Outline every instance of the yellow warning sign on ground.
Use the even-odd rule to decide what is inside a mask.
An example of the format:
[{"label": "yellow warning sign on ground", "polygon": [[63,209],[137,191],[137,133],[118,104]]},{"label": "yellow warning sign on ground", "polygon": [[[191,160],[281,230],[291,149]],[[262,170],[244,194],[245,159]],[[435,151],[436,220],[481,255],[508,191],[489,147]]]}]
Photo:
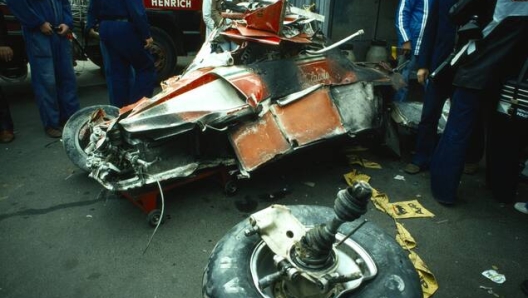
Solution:
[{"label": "yellow warning sign on ground", "polygon": [[394,219],[409,218],[430,217],[434,217],[433,213],[426,209],[416,200],[409,201],[405,201],[401,202],[390,203],[390,214]]}]

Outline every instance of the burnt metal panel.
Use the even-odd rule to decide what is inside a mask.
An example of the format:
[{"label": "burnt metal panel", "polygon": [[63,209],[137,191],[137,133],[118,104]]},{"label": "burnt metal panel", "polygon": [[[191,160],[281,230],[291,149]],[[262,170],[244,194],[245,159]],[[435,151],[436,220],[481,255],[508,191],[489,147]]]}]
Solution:
[{"label": "burnt metal panel", "polygon": [[239,126],[234,132],[230,133],[230,139],[233,146],[234,150],[243,169],[247,171],[251,171],[260,165],[274,158],[291,150],[291,147],[287,140],[282,133],[271,112],[267,112],[264,116],[257,121],[252,122]]},{"label": "burnt metal panel", "polygon": [[331,87],[331,96],[338,109],[344,124],[348,133],[356,133],[361,131],[378,127],[381,123],[381,100],[374,92],[374,88],[372,83],[357,82],[359,83],[340,86]]},{"label": "burnt metal panel", "polygon": [[330,99],[329,89],[325,88],[316,91],[299,101],[296,101],[283,107],[274,104],[271,108],[282,130],[286,137],[293,146],[303,146],[318,140],[332,137],[346,133],[346,129],[342,126],[339,113],[336,107]]}]

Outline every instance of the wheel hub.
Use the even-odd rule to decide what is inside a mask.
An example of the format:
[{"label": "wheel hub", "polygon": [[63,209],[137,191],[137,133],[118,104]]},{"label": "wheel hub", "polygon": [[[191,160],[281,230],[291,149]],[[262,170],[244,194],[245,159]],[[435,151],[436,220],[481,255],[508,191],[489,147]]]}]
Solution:
[{"label": "wheel hub", "polygon": [[351,187],[338,193],[334,208],[335,217],[325,224],[309,228],[302,225],[286,206],[275,205],[254,214],[250,218],[252,229],[246,230],[246,235],[259,234],[263,240],[253,252],[250,262],[250,269],[255,286],[263,297],[308,298],[319,298],[336,297],[357,288],[365,280],[374,277],[377,272],[375,263],[366,251],[349,237],[353,232],[346,236],[338,233],[339,227],[347,221],[355,220],[366,212],[366,206],[371,194],[370,186],[365,183],[357,183]]}]

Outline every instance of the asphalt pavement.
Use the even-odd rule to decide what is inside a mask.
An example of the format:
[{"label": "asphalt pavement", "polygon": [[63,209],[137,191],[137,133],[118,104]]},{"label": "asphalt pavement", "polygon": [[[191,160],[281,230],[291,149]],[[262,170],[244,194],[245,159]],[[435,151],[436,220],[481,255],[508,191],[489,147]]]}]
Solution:
[{"label": "asphalt pavement", "polygon": [[[515,211],[511,205],[504,205],[494,201],[485,186],[483,163],[478,174],[464,176],[461,183],[459,204],[451,208],[440,205],[431,198],[429,191],[429,176],[427,172],[411,176],[402,171],[408,156],[398,157],[385,148],[374,148],[358,154],[364,159],[378,163],[382,168],[376,169],[349,164],[343,149],[356,144],[347,140],[331,141],[299,152],[276,162],[254,173],[249,180],[239,181],[237,194],[226,197],[218,180],[211,177],[165,192],[165,210],[169,217],[159,228],[146,251],[147,244],[153,232],[140,209],[118,195],[102,191],[102,187],[70,162],[63,149],[61,141],[47,137],[43,130],[29,80],[16,83],[1,83],[9,99],[16,128],[14,142],[0,145],[0,298],[55,297],[201,297],[203,269],[215,244],[230,228],[253,212],[274,204],[300,204],[332,206],[338,190],[347,187],[343,175],[355,169],[371,177],[370,184],[379,191],[386,193],[392,203],[416,199],[436,216],[429,218],[399,219],[417,241],[416,251],[436,278],[439,288],[433,297],[443,298],[464,297],[524,297],[519,287],[521,281],[528,278],[528,216]],[[92,64],[82,62],[77,67],[81,107],[107,103],[107,90],[101,71]],[[396,235],[395,220],[370,204],[366,217],[392,235]],[[494,268],[507,279],[500,285],[483,276],[482,272]],[[528,200],[528,186],[522,184],[518,196]],[[183,67],[191,60],[182,56],[178,63]]]}]

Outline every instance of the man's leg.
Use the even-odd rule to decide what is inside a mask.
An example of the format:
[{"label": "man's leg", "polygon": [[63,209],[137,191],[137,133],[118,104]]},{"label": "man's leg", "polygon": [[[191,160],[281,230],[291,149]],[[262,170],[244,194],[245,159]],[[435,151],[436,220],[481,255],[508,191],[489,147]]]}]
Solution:
[{"label": "man's leg", "polygon": [[[154,60],[151,54],[146,50],[144,48],[142,41],[138,39],[134,32],[129,32],[130,36],[124,36],[130,40],[130,49],[125,53],[126,59],[133,67],[135,74],[135,79],[132,87],[129,105],[144,97],[152,97],[157,77],[156,70],[154,64]],[[137,42],[133,41],[137,39]]]},{"label": "man's leg", "polygon": [[115,106],[120,108],[129,104],[131,85],[133,77],[130,66],[122,58],[111,43],[101,41],[101,47],[104,61],[106,78],[108,87],[110,103]]},{"label": "man's leg", "polygon": [[64,124],[69,118],[73,114],[80,109],[79,101],[77,95],[77,84],[72,62],[72,46],[70,41],[65,38],[63,38],[56,36],[54,47],[54,59],[56,68],[57,84],[58,102],[60,110],[60,124]]},{"label": "man's leg", "polygon": [[449,204],[454,204],[456,199],[459,184],[463,169],[466,152],[470,137],[480,105],[479,96],[479,91],[460,87],[455,90],[452,99],[450,112],[445,130],[433,155],[430,171],[431,175],[431,188],[433,196],[438,202]]},{"label": "man's leg", "polygon": [[412,163],[423,169],[428,168],[437,142],[438,136],[437,130],[439,120],[441,116],[445,102],[452,92],[452,88],[449,84],[445,84],[429,81],[426,87],[426,91],[424,97],[424,101],[421,118],[418,128],[416,143],[416,154],[413,156]]},{"label": "man's leg", "polygon": [[59,109],[57,101],[57,94],[55,70],[52,52],[52,43],[49,37],[35,31],[24,30],[24,39],[26,44],[27,54],[29,60],[31,75],[32,86],[39,109],[41,120],[45,129],[52,128],[57,129],[59,126]]},{"label": "man's leg", "polygon": [[57,95],[56,82],[53,61],[52,57],[36,57],[32,55],[29,56],[31,75],[31,80],[36,99],[39,109],[40,115],[44,128],[59,128],[59,109],[57,103]]}]

